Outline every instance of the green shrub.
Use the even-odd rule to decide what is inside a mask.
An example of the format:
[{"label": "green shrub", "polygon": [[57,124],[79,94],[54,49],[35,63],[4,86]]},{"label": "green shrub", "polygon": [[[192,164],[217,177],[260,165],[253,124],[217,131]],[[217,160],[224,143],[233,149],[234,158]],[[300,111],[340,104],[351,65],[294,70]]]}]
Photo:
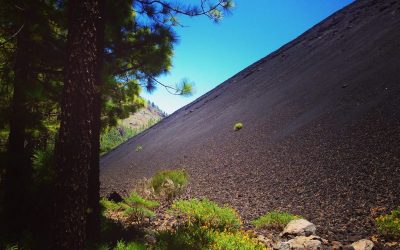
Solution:
[{"label": "green shrub", "polygon": [[112,211],[117,211],[122,209],[122,207],[121,203],[117,203],[112,201],[105,198],[102,198],[100,201],[100,203],[103,209],[103,212]]},{"label": "green shrub", "polygon": [[378,231],[380,234],[390,239],[396,239],[396,240],[400,239],[400,207],[398,207],[398,208],[392,211],[388,214],[385,214],[380,216],[375,219],[375,223]]},{"label": "green shrub", "polygon": [[155,214],[151,209],[159,205],[159,203],[155,201],[148,200],[144,198],[133,192],[125,199],[122,205],[124,209],[124,214],[127,216],[129,221],[142,222],[147,217],[153,217],[156,215]]},{"label": "green shrub", "polygon": [[142,151],[143,147],[141,145],[137,145],[135,149],[136,152],[138,152]]},{"label": "green shrub", "polygon": [[237,131],[243,128],[243,124],[240,122],[236,123],[235,123],[234,127],[234,131]]},{"label": "green shrub", "polygon": [[98,245],[95,249],[100,250],[111,250],[111,248],[106,244],[102,244]]},{"label": "green shrub", "polygon": [[40,183],[42,184],[47,183],[51,183],[54,179],[55,174],[54,171],[53,163],[54,147],[53,145],[49,145],[44,149],[40,150],[36,150],[33,154],[32,159],[32,165],[33,171],[32,176],[35,183]]},{"label": "green shrub", "polygon": [[113,149],[121,144],[138,133],[138,131],[129,127],[125,126],[119,126],[117,127],[112,127],[107,130],[103,131],[100,136],[100,153],[103,154]]},{"label": "green shrub", "polygon": [[188,225],[194,224],[200,227],[203,226],[223,231],[224,230],[236,230],[240,228],[241,222],[239,217],[236,211],[232,208],[227,206],[221,207],[214,202],[207,199],[200,200],[196,199],[192,199],[188,200],[179,200],[175,201],[172,205],[172,212],[176,214],[184,216],[187,220]]},{"label": "green shrub", "polygon": [[188,176],[185,170],[181,169],[175,169],[171,170],[163,170],[159,171],[151,178],[150,183],[151,187],[155,190],[156,193],[162,193],[166,194],[169,198],[173,197],[180,193],[187,184],[188,182]]},{"label": "green shrub", "polygon": [[155,249],[160,250],[172,250],[183,249],[198,250],[209,249],[209,246],[212,242],[212,230],[205,227],[191,226],[186,225],[184,226],[180,226],[176,231],[170,230],[160,232],[156,235],[157,241]]},{"label": "green shrub", "polygon": [[148,200],[142,197],[134,192],[133,192],[121,202],[114,202],[103,198],[100,202],[103,208],[103,215],[107,215],[109,213],[120,213],[125,216],[126,221],[131,222],[142,223],[146,217],[147,218],[155,216],[155,213],[151,210],[155,207],[159,205],[159,203],[154,201]]},{"label": "green shrub", "polygon": [[126,243],[123,241],[118,241],[116,246],[112,249],[115,250],[145,250],[147,249],[145,245],[140,243],[134,242],[130,242]]},{"label": "green shrub", "polygon": [[166,231],[160,232],[157,236],[157,243],[155,249],[162,250],[188,249],[195,250],[204,250],[202,249],[217,250],[266,250],[266,247],[253,236],[249,233],[244,231],[237,231],[233,232],[225,231],[220,231],[203,226],[200,227],[196,225],[187,225],[178,228],[176,231]]},{"label": "green shrub", "polygon": [[257,219],[252,221],[252,224],[257,228],[261,228],[265,227],[269,228],[282,229],[292,220],[303,218],[301,216],[295,215],[285,212],[276,211],[272,211],[262,216]]},{"label": "green shrub", "polygon": [[8,245],[4,248],[7,250],[18,250],[19,249],[17,245]]},{"label": "green shrub", "polygon": [[252,235],[247,232],[243,231],[239,231],[237,232],[214,232],[213,241],[211,245],[211,249],[216,250],[239,250],[237,249],[244,250],[267,250],[264,244],[260,242]]}]

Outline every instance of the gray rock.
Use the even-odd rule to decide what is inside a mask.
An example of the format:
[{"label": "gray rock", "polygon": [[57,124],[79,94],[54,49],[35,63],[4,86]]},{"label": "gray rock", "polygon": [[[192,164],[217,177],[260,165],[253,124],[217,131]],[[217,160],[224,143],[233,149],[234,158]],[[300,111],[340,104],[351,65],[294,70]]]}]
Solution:
[{"label": "gray rock", "polygon": [[315,236],[298,236],[288,241],[291,250],[317,250],[321,249],[322,243],[320,238]]},{"label": "gray rock", "polygon": [[304,219],[296,219],[298,220],[293,220],[288,223],[281,235],[284,236],[290,235],[297,236],[307,236],[314,235],[316,230],[316,229],[315,225],[308,221]]},{"label": "gray rock", "polygon": [[363,239],[353,243],[352,246],[355,250],[372,250],[374,246],[374,244],[371,240]]},{"label": "gray rock", "polygon": [[287,242],[279,242],[273,245],[273,249],[280,250],[290,250],[290,244]]},{"label": "gray rock", "polygon": [[322,247],[322,240],[320,237],[316,236],[298,236],[286,242],[280,242],[279,247],[274,249],[283,250],[320,250]]}]

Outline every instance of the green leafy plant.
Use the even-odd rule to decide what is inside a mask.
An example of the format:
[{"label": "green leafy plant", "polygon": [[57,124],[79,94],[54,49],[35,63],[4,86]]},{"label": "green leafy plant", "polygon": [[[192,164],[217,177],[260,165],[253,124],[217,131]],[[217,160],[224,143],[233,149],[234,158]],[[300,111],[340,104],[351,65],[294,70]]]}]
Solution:
[{"label": "green leafy plant", "polygon": [[188,175],[184,169],[175,169],[171,170],[163,170],[159,171],[151,178],[150,183],[151,186],[157,194],[158,193],[164,194],[168,197],[171,198],[175,196],[181,192],[188,182]]},{"label": "green leafy plant", "polygon": [[121,144],[138,133],[140,131],[138,131],[127,126],[120,126],[116,127],[112,127],[102,132],[100,138],[100,153],[103,154],[113,149]]},{"label": "green leafy plant", "polygon": [[184,221],[178,226],[176,230],[170,230],[159,232],[157,236],[157,241],[155,249],[165,250],[174,249],[186,249],[201,250],[205,249],[216,250],[234,250],[238,249],[251,250],[266,250],[265,246],[257,240],[256,235],[248,231],[244,231],[240,229],[241,223],[239,216],[233,208],[226,206],[221,206],[207,199],[200,200],[196,199],[188,200],[177,200],[172,204],[170,212],[176,216],[183,218]]},{"label": "green leafy plant", "polygon": [[260,242],[250,233],[245,231],[229,232],[221,232],[215,231],[213,234],[213,241],[211,245],[211,249],[216,250],[238,250],[236,249],[245,250],[267,250],[264,244]]},{"label": "green leafy plant", "polygon": [[127,222],[131,222],[142,223],[147,218],[155,216],[155,212],[151,210],[160,204],[155,201],[148,200],[142,197],[133,191],[129,196],[124,198],[122,202],[116,202],[105,199],[101,199],[100,203],[103,208],[103,215],[106,216],[111,213],[118,214],[122,214]]},{"label": "green leafy plant", "polygon": [[108,211],[117,211],[122,209],[121,203],[119,203],[109,200],[105,198],[102,198],[100,201],[100,203],[103,209],[103,213],[107,212]]},{"label": "green leafy plant", "polygon": [[243,124],[240,122],[236,123],[234,125],[234,131],[237,131],[243,128]]},{"label": "green leafy plant", "polygon": [[136,152],[138,152],[142,151],[143,147],[141,145],[137,145],[135,149]]},{"label": "green leafy plant", "polygon": [[145,245],[140,243],[134,242],[130,242],[126,243],[123,241],[118,241],[116,246],[112,249],[115,250],[145,250],[147,249]]},{"label": "green leafy plant", "polygon": [[221,207],[217,204],[207,199],[200,200],[196,199],[191,199],[189,200],[179,200],[175,201],[172,205],[172,212],[176,214],[184,216],[187,220],[187,224],[190,225],[194,224],[198,226],[203,226],[223,231],[224,230],[235,230],[239,229],[241,225],[241,221],[236,211],[232,208],[227,206]]},{"label": "green leafy plant", "polygon": [[197,250],[210,249],[209,246],[212,242],[213,239],[212,230],[205,227],[191,226],[186,225],[182,225],[175,230],[168,230],[159,232],[156,236],[157,237],[157,241],[155,249],[160,250],[167,250],[186,249]]},{"label": "green leafy plant", "polygon": [[122,204],[121,202],[123,209],[124,207],[124,213],[128,218],[128,220],[136,222],[143,222],[143,220],[147,217],[153,217],[156,215],[155,214],[151,209],[159,205],[159,203],[155,201],[148,200],[142,197],[133,191],[128,197],[124,198],[124,202]]},{"label": "green leafy plant", "polygon": [[4,248],[7,250],[18,250],[19,249],[17,245],[8,245]]},{"label": "green leafy plant", "polygon": [[54,179],[53,157],[54,153],[54,145],[50,145],[45,148],[46,149],[36,150],[34,153],[32,159],[33,175],[32,173],[33,178],[36,183],[51,183]]},{"label": "green leafy plant", "polygon": [[380,234],[390,239],[400,239],[400,207],[396,208],[398,209],[395,209],[389,213],[380,216],[375,219],[376,228]]},{"label": "green leafy plant", "polygon": [[185,225],[180,227],[174,231],[166,231],[160,232],[157,236],[157,243],[155,249],[164,250],[186,249],[199,250],[207,249],[214,250],[235,250],[239,249],[250,250],[265,250],[267,249],[263,243],[259,242],[253,234],[247,231],[237,230],[239,231],[221,231],[204,226],[193,225]]},{"label": "green leafy plant", "polygon": [[269,228],[282,229],[292,220],[303,218],[300,216],[291,214],[286,212],[276,211],[271,211],[273,212],[269,212],[255,220],[254,219],[251,223],[257,228],[262,228],[264,227]]}]

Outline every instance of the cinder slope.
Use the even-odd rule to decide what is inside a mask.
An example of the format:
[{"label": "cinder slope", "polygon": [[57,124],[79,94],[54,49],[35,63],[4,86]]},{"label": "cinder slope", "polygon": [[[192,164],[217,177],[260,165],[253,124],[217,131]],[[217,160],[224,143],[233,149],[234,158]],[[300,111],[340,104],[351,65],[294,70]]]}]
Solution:
[{"label": "cinder slope", "polygon": [[[373,223],[370,217],[370,208],[383,206],[389,209],[400,204],[400,1],[383,1],[363,0],[352,4],[331,16],[282,48],[240,72],[197,100],[171,115],[155,126],[132,139],[101,159],[101,178],[103,194],[115,190],[122,191],[131,188],[137,177],[150,176],[157,170],[163,168],[186,167],[191,175],[191,185],[187,195],[205,196],[223,203],[228,202],[238,208],[245,219],[251,219],[271,209],[280,209],[303,215],[318,225],[320,234],[331,239],[352,240],[373,233]],[[245,127],[237,132],[232,131],[235,121],[242,121]],[[134,150],[137,144],[143,145],[143,149],[140,153]]]}]

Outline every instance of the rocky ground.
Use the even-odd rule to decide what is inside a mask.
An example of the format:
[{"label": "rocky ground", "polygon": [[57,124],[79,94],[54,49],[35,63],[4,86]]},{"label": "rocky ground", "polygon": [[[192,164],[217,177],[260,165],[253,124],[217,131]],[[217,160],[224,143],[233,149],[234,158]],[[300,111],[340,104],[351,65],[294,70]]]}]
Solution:
[{"label": "rocky ground", "polygon": [[[376,233],[373,218],[378,213],[386,212],[400,205],[400,28],[400,1],[361,0],[354,3],[331,16],[282,48],[250,66],[187,106],[179,110],[148,130],[128,141],[101,159],[101,191],[104,196],[113,191],[125,192],[133,187],[139,178],[152,176],[156,170],[167,168],[186,168],[190,176],[190,185],[186,195],[196,197],[207,197],[222,204],[228,203],[234,206],[247,222],[271,210],[281,210],[301,215],[316,225],[318,235],[330,241],[338,240],[346,245],[364,238],[370,238]],[[233,125],[239,121],[245,126],[239,131],[233,131]],[[144,148],[139,152],[134,151],[138,144]]]},{"label": "rocky ground", "polygon": [[[278,250],[369,250],[386,250],[400,249],[400,242],[396,241],[388,241],[378,235],[374,235],[368,238],[358,240],[354,242],[342,242],[333,240],[329,240],[322,237],[318,236],[318,231],[316,225],[305,219],[295,219],[291,221],[281,230],[275,227],[270,227],[256,228],[250,224],[244,225],[243,230],[253,233],[250,234],[269,249]],[[125,220],[121,213],[108,213],[108,217],[128,228],[132,227],[144,232],[144,241],[150,248],[156,244],[157,240],[156,236],[157,232],[168,231],[177,229],[181,224],[185,223],[185,218],[175,216],[169,211],[173,200],[166,199],[156,199],[161,203],[154,211],[157,216],[150,218],[146,218],[143,222],[138,224],[135,222]],[[114,199],[116,194],[118,202],[121,198],[119,194],[113,193]],[[187,194],[180,197],[180,199],[187,198]]]}]

